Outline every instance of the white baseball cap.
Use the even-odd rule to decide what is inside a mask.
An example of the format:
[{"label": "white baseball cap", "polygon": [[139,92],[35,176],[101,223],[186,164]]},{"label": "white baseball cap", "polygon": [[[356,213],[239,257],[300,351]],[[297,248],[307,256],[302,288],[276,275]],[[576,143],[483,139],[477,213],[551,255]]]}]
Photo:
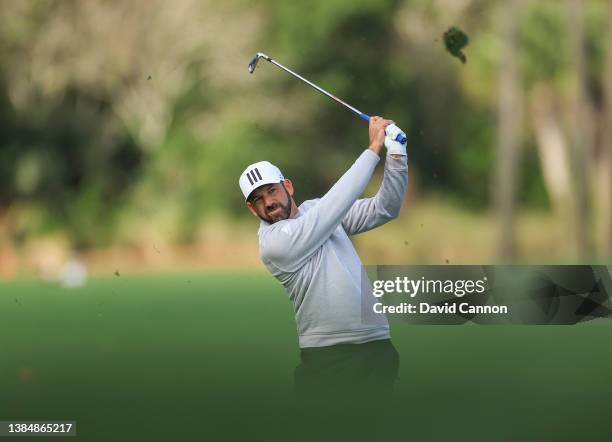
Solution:
[{"label": "white baseball cap", "polygon": [[239,183],[242,192],[246,200],[247,200],[252,191],[263,185],[275,183],[279,183],[284,180],[284,178],[279,168],[267,161],[261,161],[256,163],[249,165],[240,176]]}]

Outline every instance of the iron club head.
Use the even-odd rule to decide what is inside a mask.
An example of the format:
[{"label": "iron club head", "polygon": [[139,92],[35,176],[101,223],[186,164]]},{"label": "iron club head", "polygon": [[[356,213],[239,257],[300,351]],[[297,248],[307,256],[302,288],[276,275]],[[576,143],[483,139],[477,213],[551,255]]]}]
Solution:
[{"label": "iron club head", "polygon": [[259,52],[257,52],[253,59],[251,61],[248,66],[249,73],[251,73],[252,74],[255,70],[257,66],[259,59],[263,57],[264,58],[269,61],[270,59],[266,54]]}]

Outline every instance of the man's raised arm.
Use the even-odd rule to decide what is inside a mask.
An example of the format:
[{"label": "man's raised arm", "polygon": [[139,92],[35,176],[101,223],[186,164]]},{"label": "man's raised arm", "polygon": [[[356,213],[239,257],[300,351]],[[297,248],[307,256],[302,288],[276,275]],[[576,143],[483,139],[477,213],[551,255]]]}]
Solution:
[{"label": "man's raised arm", "polygon": [[391,121],[377,117],[372,117],[370,124],[370,145],[368,150],[364,151],[351,167],[321,199],[317,204],[300,217],[275,223],[270,226],[260,240],[262,258],[284,271],[294,271],[333,234],[357,199],[363,192],[372,175],[379,160],[379,153],[384,142],[385,133],[384,129]]},{"label": "man's raised arm", "polygon": [[407,155],[395,155],[387,154],[386,159],[383,181],[380,188],[375,196],[371,198],[357,200],[350,209],[342,222],[342,226],[348,235],[352,235],[364,232],[384,224],[398,216],[403,202],[407,184],[408,174]]}]

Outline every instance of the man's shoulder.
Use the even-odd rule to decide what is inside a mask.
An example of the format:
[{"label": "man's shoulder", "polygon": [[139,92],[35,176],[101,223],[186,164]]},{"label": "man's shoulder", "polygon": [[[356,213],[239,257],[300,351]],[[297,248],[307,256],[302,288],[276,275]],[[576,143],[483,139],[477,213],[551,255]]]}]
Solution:
[{"label": "man's shoulder", "polygon": [[259,234],[260,237],[265,234],[268,234],[274,232],[279,232],[287,229],[287,225],[294,220],[290,219],[285,219],[287,220],[282,220],[271,224],[262,222],[260,225]]},{"label": "man's shoulder", "polygon": [[272,267],[278,270],[287,268],[288,257],[291,251],[287,246],[293,236],[295,229],[292,225],[295,219],[287,219],[272,224],[262,223],[258,233],[259,239],[259,246],[260,256],[263,262],[274,275],[275,271],[272,270]]},{"label": "man's shoulder", "polygon": [[[298,218],[289,218],[272,224],[262,221],[260,225],[259,233],[260,239],[264,236],[269,236],[272,234],[273,237],[275,233],[287,234],[292,234],[292,229],[291,225],[296,222],[298,222]],[[300,215],[306,212],[318,203],[321,200],[317,198],[318,199],[307,200],[303,202],[298,207]]]}]

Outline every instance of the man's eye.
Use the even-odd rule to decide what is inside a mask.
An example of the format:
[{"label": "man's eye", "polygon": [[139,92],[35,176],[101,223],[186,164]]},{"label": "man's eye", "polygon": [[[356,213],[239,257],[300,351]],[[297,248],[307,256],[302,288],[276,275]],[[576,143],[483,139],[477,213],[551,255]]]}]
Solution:
[{"label": "man's eye", "polygon": [[276,192],[276,188],[271,188],[269,191],[269,193],[275,193]]}]

